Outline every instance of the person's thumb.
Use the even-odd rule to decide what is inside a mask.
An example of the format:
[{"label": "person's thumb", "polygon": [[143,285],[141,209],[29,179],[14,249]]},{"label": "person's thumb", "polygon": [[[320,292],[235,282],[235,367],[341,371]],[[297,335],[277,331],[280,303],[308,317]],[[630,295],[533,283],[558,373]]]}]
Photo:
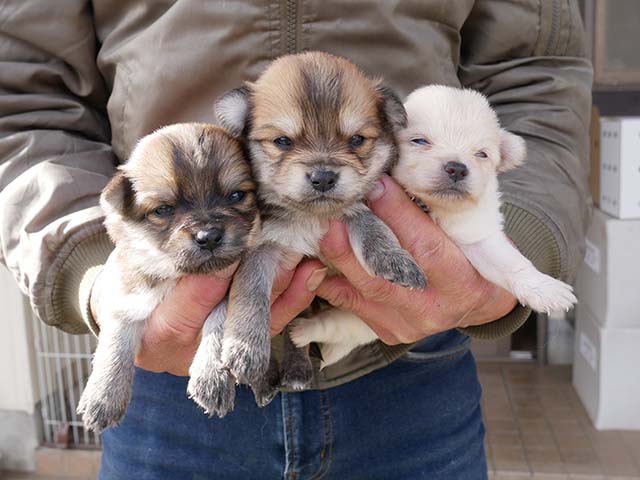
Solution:
[{"label": "person's thumb", "polygon": [[146,342],[174,342],[184,345],[191,343],[197,338],[208,315],[213,309],[225,296],[237,265],[237,264],[213,275],[193,275],[182,277],[174,288],[152,314],[145,332]]}]

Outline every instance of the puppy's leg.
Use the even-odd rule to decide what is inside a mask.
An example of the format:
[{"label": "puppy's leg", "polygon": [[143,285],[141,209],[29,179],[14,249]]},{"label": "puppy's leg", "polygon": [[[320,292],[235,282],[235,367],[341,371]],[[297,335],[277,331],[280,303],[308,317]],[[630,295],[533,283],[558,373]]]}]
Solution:
[{"label": "puppy's leg", "polygon": [[294,390],[303,390],[307,388],[311,385],[313,378],[313,367],[306,347],[298,348],[293,342],[290,336],[291,326],[288,324],[283,333],[284,346],[281,371],[281,385],[286,388]]},{"label": "puppy's leg", "polygon": [[290,330],[291,339],[296,346],[302,347],[314,342],[319,343],[322,356],[321,369],[338,362],[358,346],[368,344],[378,339],[374,331],[364,322],[353,313],[343,310],[333,308],[322,311],[314,317],[306,318],[298,318],[291,323]]},{"label": "puppy's leg", "polygon": [[396,283],[408,288],[425,289],[427,282],[423,271],[415,262],[408,252],[401,248],[397,239],[389,227],[371,212],[366,206],[362,205],[356,212],[345,218],[350,241],[355,254],[362,266],[370,275],[381,277],[391,282]]},{"label": "puppy's leg", "polygon": [[269,364],[266,374],[259,379],[257,383],[251,385],[257,405],[263,407],[269,404],[274,399],[278,392],[278,388],[280,384],[280,370],[275,358],[271,354]]},{"label": "puppy's leg", "polygon": [[223,300],[209,315],[203,327],[201,341],[189,370],[190,378],[187,390],[189,396],[211,416],[215,415],[222,417],[234,408],[235,389],[235,382],[228,370],[222,366],[220,359],[222,347],[222,339],[227,311],[227,301]]},{"label": "puppy's leg", "polygon": [[222,348],[222,364],[227,367],[238,382],[251,385],[258,383],[267,370],[270,356],[270,296],[274,277],[282,250],[275,244],[265,243],[250,251],[240,265],[234,277],[229,296],[228,316],[225,324]]},{"label": "puppy's leg", "polygon": [[98,343],[92,363],[93,369],[81,397],[77,411],[81,415],[87,429],[97,432],[118,424],[124,415],[131,396],[131,386],[135,369],[134,364],[134,359],[145,325],[145,321],[128,318],[124,315],[108,317],[105,315],[101,320],[101,330]]},{"label": "puppy's leg", "polygon": [[508,240],[503,232],[497,232],[482,241],[471,244],[459,245],[465,255],[470,262],[483,277],[509,291],[523,304],[539,312],[565,311],[571,308],[577,301],[571,286],[538,271],[533,264],[516,249]]}]

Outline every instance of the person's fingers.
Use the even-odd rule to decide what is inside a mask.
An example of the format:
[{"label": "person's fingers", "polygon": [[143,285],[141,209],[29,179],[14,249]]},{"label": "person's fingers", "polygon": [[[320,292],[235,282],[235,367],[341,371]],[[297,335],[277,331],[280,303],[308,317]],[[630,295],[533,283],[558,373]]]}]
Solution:
[{"label": "person's fingers", "polygon": [[402,318],[398,313],[397,309],[384,303],[378,303],[364,297],[361,292],[349,282],[345,277],[334,276],[324,280],[317,289],[316,294],[337,308],[350,311],[370,326],[370,327],[383,342],[390,345],[401,343],[409,343],[423,337],[422,333],[418,332],[414,326]]},{"label": "person's fingers", "polygon": [[461,318],[458,327],[465,327],[482,324],[502,318],[512,311],[518,303],[516,298],[508,291],[485,280],[485,285],[480,294],[478,300],[477,305]]},{"label": "person's fingers", "polygon": [[296,271],[296,268],[304,256],[300,253],[290,252],[285,252],[282,257],[273,283],[270,301],[272,304],[288,287]]},{"label": "person's fingers", "polygon": [[456,276],[452,269],[464,269],[466,263],[463,254],[438,226],[434,223],[432,219],[415,204],[395,181],[388,176],[384,176],[369,196],[369,205],[372,211],[391,228],[396,235],[402,247],[410,253],[427,275],[428,279],[437,285],[448,282]]},{"label": "person's fingers", "polygon": [[195,275],[185,276],[180,279],[174,288],[152,314],[145,329],[144,339],[149,342],[174,342],[181,345],[185,345],[197,338],[204,322],[211,311],[225,296],[237,264],[213,275]]},{"label": "person's fingers", "polygon": [[310,305],[315,296],[315,291],[326,275],[328,270],[326,266],[321,262],[317,260],[306,260],[299,265],[295,272],[288,287],[275,301],[272,305],[270,329],[272,336],[276,335],[281,332],[284,327]]}]

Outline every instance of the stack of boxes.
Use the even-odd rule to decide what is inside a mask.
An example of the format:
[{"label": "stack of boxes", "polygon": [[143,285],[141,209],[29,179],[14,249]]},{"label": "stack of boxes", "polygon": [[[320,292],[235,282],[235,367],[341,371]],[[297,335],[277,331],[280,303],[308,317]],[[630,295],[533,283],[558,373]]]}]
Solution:
[{"label": "stack of boxes", "polygon": [[579,302],[576,312],[576,330],[573,381],[575,388],[597,429],[640,429],[640,118],[602,118],[600,125],[600,176],[599,209],[595,209],[591,225],[586,238],[587,249],[585,259],[577,278],[576,289]]}]

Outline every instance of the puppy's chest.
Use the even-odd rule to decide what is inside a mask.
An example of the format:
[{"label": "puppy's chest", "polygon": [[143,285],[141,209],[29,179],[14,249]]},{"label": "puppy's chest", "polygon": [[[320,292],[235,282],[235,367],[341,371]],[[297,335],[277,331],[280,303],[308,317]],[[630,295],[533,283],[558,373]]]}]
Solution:
[{"label": "puppy's chest", "polygon": [[324,233],[319,219],[312,217],[307,218],[276,218],[270,219],[264,222],[258,243],[269,242],[275,243],[290,251],[294,251],[310,257],[319,257],[319,245]]}]

